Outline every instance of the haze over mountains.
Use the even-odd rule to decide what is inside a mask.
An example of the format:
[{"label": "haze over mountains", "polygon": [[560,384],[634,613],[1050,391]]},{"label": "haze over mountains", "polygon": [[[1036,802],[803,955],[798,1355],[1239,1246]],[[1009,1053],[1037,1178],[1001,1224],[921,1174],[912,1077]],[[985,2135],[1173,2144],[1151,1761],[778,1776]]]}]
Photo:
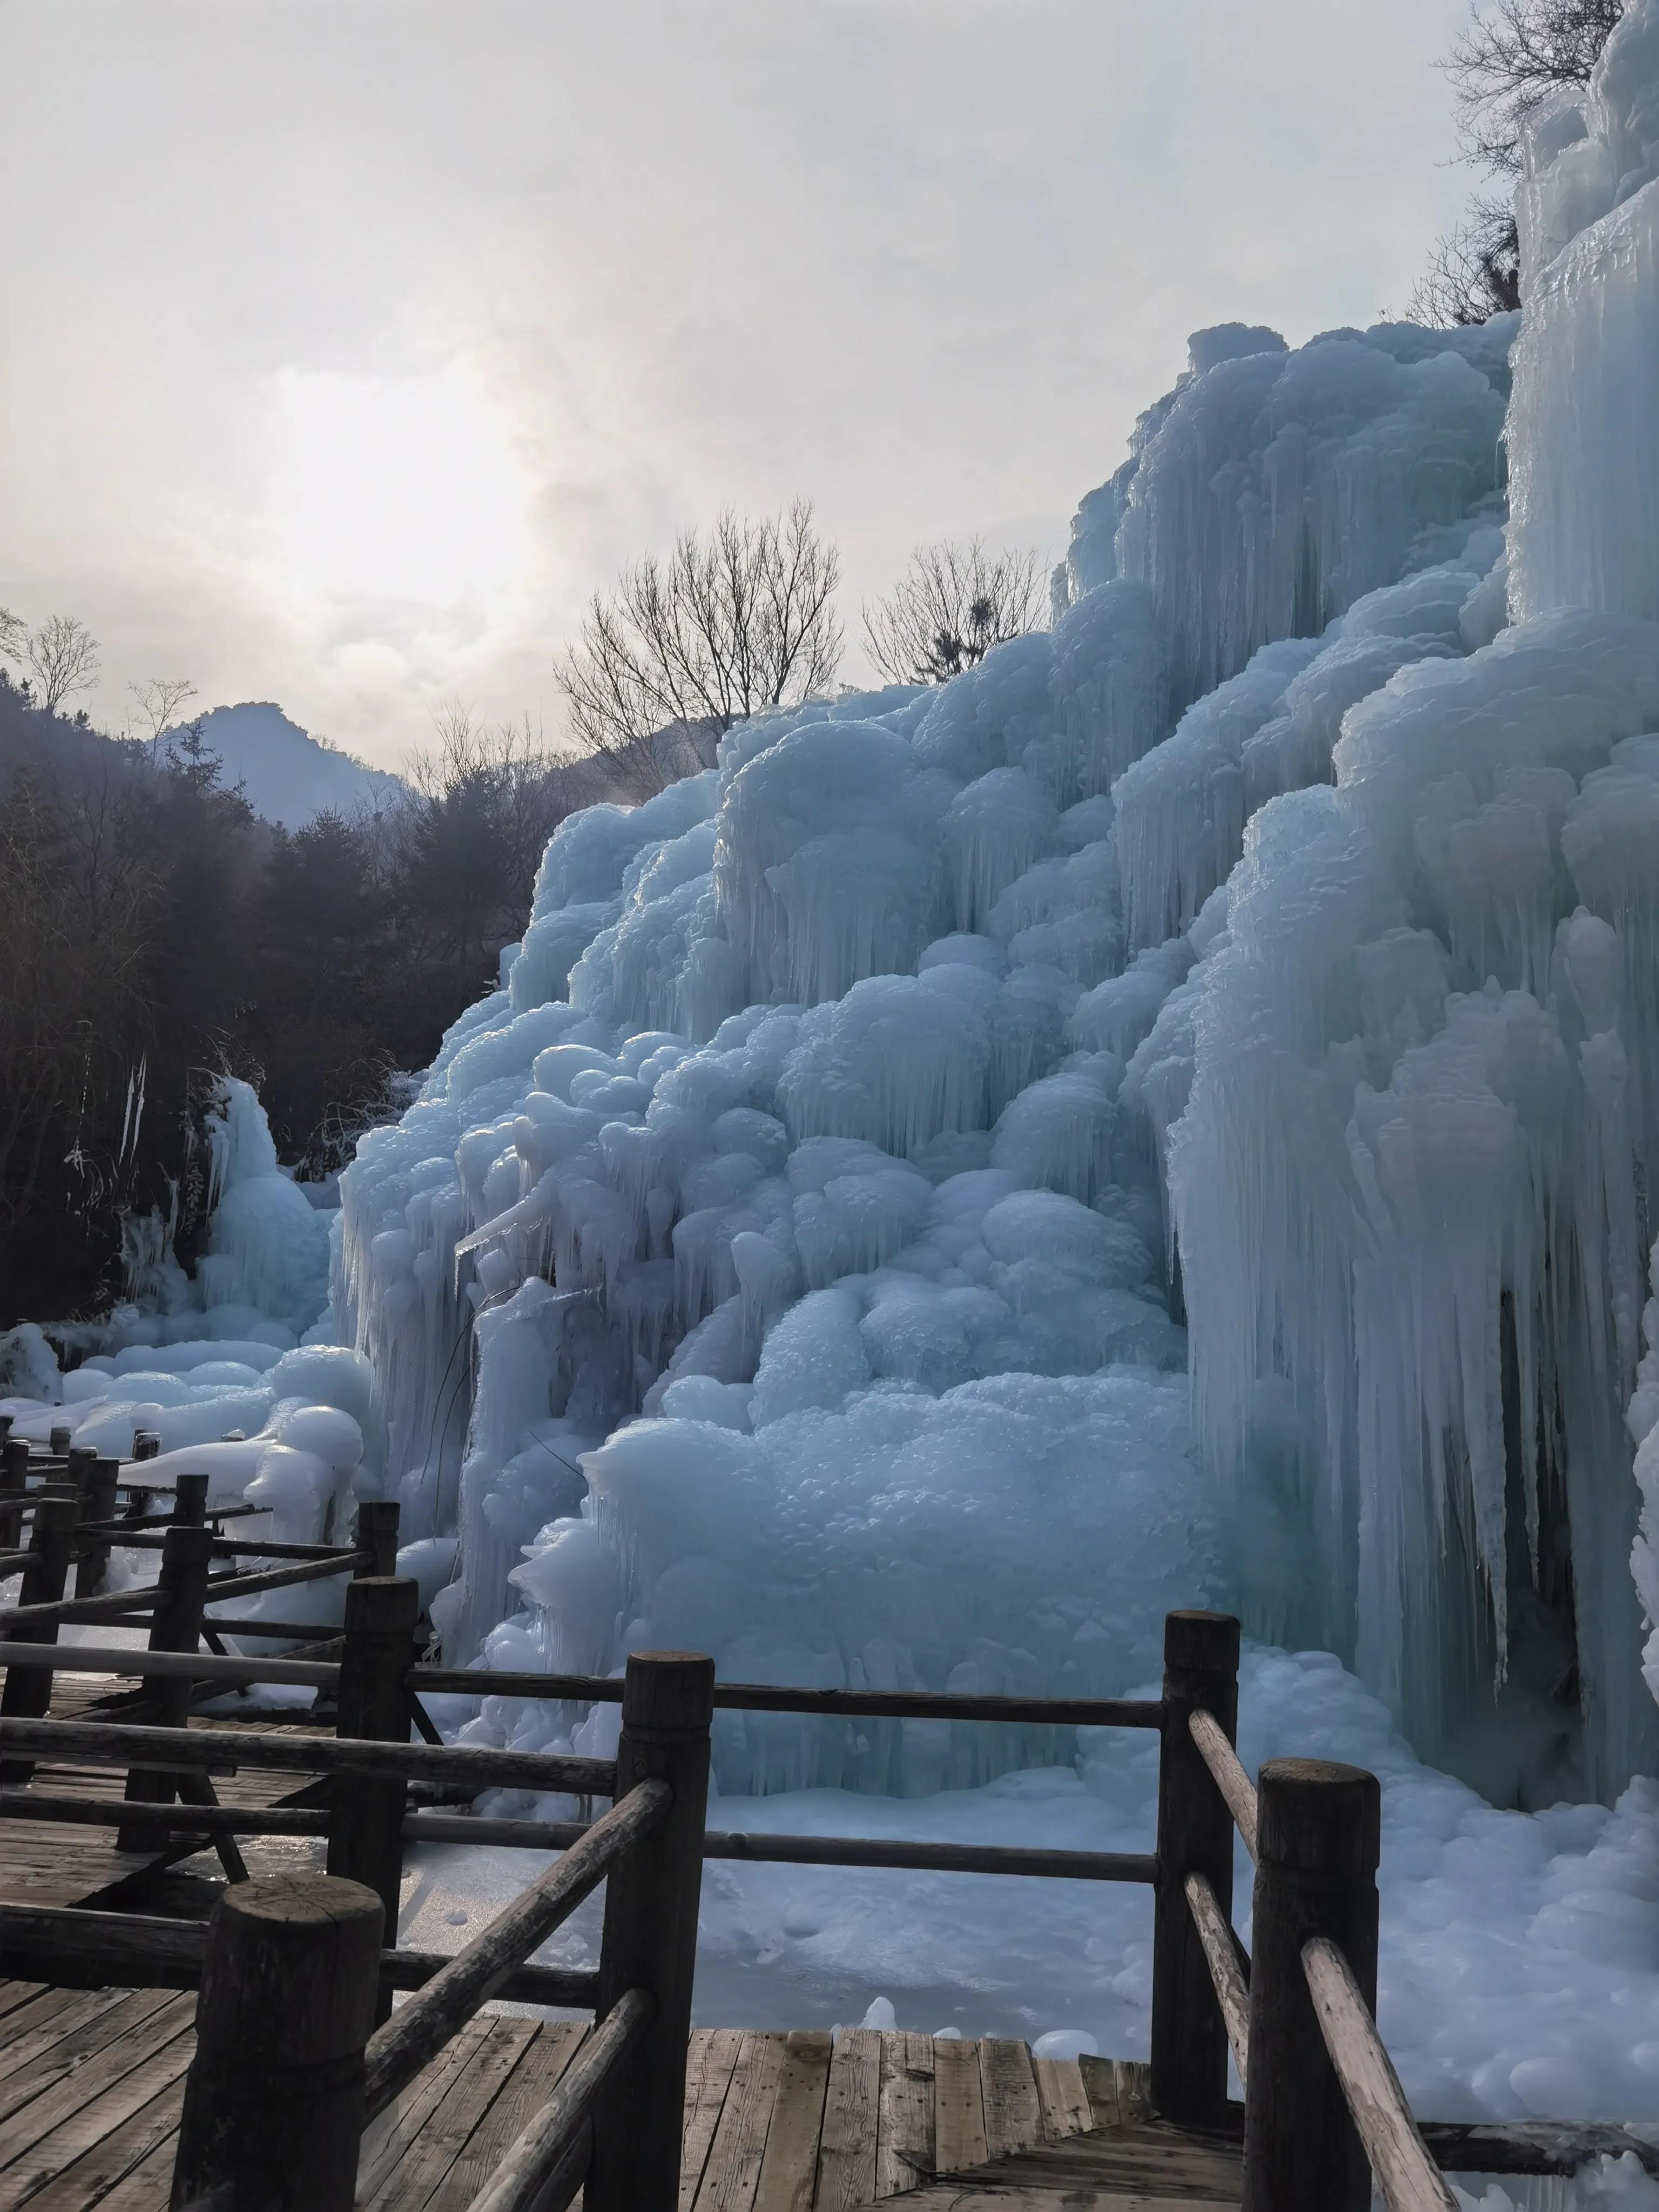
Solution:
[{"label": "haze over mountains", "polygon": [[398,776],[368,766],[298,726],[275,703],[250,702],[214,709],[201,720],[205,744],[222,761],[227,786],[242,783],[246,800],[258,816],[292,830],[301,829],[326,810],[349,816],[365,809],[374,811],[395,800],[404,787]]}]

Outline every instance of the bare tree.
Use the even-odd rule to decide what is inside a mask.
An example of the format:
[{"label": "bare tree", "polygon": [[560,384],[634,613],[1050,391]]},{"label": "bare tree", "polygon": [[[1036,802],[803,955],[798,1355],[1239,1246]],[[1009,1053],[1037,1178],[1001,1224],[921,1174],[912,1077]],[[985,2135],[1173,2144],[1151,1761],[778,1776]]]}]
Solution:
[{"label": "bare tree", "polygon": [[1553,91],[1562,85],[1587,83],[1611,32],[1624,15],[1624,0],[1498,0],[1486,15],[1474,11],[1442,65],[1454,88],[1460,142],[1465,155],[1493,174],[1516,175],[1521,171],[1522,136],[1529,121]]},{"label": "bare tree", "polygon": [[978,663],[993,647],[1042,627],[1048,610],[1044,565],[1036,552],[988,554],[982,538],[925,545],[915,550],[908,570],[887,598],[864,605],[863,624],[868,652],[878,670],[892,682],[940,684]]},{"label": "bare tree", "polygon": [[594,595],[575,646],[566,652],[556,672],[568,702],[571,730],[583,750],[603,759],[635,787],[659,790],[708,752],[711,740],[758,710],[799,703],[829,684],[839,660],[843,635],[832,603],[839,581],[839,554],[816,531],[811,502],[799,499],[781,516],[754,521],[724,511],[706,540],[694,531],[684,532],[665,562],[652,554],[623,572],[612,593]]},{"label": "bare tree", "polygon": [[127,688],[136,700],[145,726],[152,760],[155,757],[162,734],[174,723],[184,703],[196,696],[196,687],[185,678],[152,678],[143,683],[130,682]]},{"label": "bare tree", "polygon": [[3,606],[0,606],[0,658],[21,663],[27,635],[27,626],[22,618]]},{"label": "bare tree", "polygon": [[[1490,175],[1510,179],[1521,173],[1525,130],[1545,100],[1560,86],[1587,84],[1610,33],[1624,15],[1624,0],[1496,0],[1484,14],[1475,9],[1441,65],[1453,88],[1461,152]],[[1476,197],[1464,221],[1435,243],[1427,270],[1407,302],[1411,319],[1436,326],[1475,324],[1521,305],[1517,224],[1507,194]]]},{"label": "bare tree", "polygon": [[38,702],[47,713],[56,712],[67,698],[92,688],[99,674],[98,643],[78,618],[61,615],[50,617],[29,634],[23,644],[23,658],[38,688]]},{"label": "bare tree", "polygon": [[1407,301],[1407,319],[1431,327],[1447,328],[1482,324],[1496,313],[1514,310],[1520,306],[1518,230],[1513,210],[1502,198],[1478,196],[1463,222],[1437,241],[1427,268]]}]

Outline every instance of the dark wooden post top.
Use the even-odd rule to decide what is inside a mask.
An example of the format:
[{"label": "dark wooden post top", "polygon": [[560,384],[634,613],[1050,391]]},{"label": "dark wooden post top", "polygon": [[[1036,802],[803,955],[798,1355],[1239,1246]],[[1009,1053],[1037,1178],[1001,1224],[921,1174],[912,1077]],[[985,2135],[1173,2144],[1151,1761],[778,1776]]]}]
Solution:
[{"label": "dark wooden post top", "polygon": [[1324,2042],[1303,1966],[1302,1948],[1312,1936],[1327,1936],[1343,1953],[1373,2014],[1376,1997],[1378,1905],[1375,1878],[1380,1844],[1380,1787],[1375,1776],[1351,1765],[1304,1759],[1281,1759],[1265,1763],[1257,1779],[1257,1869],[1254,1900],[1243,2192],[1243,2212],[1279,2212],[1290,2205],[1318,2205],[1322,2212],[1369,2212],[1373,2193],[1370,2166]]},{"label": "dark wooden post top", "polygon": [[396,1577],[400,1510],[398,1500],[364,1500],[358,1507],[356,1518],[355,1548],[372,1554],[370,1564],[356,1571],[360,1577]]},{"label": "dark wooden post top", "polygon": [[155,1459],[160,1454],[161,1439],[159,1433],[152,1431],[135,1430],[132,1458],[136,1462]]},{"label": "dark wooden post top", "polygon": [[361,1885],[311,1873],[249,1881],[224,1893],[210,1922],[197,2012],[198,2047],[186,2087],[170,2203],[181,2209],[201,2197],[246,2212],[351,2212],[363,2111],[363,2050],[373,2028],[383,1923],[380,1899]]},{"label": "dark wooden post top", "polygon": [[1257,1855],[1259,1862],[1343,1883],[1375,1875],[1380,1861],[1380,1784],[1371,1772],[1342,1763],[1283,1757],[1263,1764],[1258,1779]]},{"label": "dark wooden post top", "polygon": [[70,1448],[73,1434],[72,1427],[66,1425],[53,1425],[49,1431],[48,1449],[53,1456],[66,1456]]},{"label": "dark wooden post top", "polygon": [[210,1478],[205,1473],[182,1473],[175,1477],[174,1510],[173,1518],[179,1524],[199,1527],[204,1524]]}]

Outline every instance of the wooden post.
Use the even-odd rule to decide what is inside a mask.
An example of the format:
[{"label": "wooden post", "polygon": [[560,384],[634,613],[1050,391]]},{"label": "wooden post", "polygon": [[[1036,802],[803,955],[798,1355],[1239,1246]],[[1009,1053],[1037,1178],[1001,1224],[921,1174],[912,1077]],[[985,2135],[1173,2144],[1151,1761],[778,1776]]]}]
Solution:
[{"label": "wooden post", "polygon": [[1234,1617],[1200,1611],[1178,1611],[1166,1615],[1158,1822],[1151,2043],[1151,2101],[1158,2116],[1177,2124],[1210,2124],[1222,2118],[1226,2097],[1228,2043],[1200,1937],[1184,1892],[1187,1875],[1197,1872],[1207,1881],[1224,1916],[1231,1916],[1235,1831],[1232,1818],[1189,1730],[1191,1713],[1209,1711],[1231,1742],[1236,1740],[1240,1627]]},{"label": "wooden post", "polygon": [[[148,1642],[150,1650],[195,1654],[199,1650],[202,1619],[212,1556],[212,1535],[207,1528],[174,1525],[165,1531],[155,1607]],[[144,1717],[147,1724],[182,1729],[187,1725],[192,1685],[188,1676],[155,1678],[148,1695]],[[151,1769],[135,1769],[128,1774],[124,1797],[131,1804],[172,1804],[178,1791],[179,1776]],[[124,1824],[118,1832],[118,1844],[122,1850],[154,1850],[164,1848],[168,1832],[155,1824],[138,1820]]]},{"label": "wooden post", "polygon": [[73,1428],[64,1425],[56,1425],[49,1429],[48,1452],[54,1457],[67,1457],[72,1442]]},{"label": "wooden post", "polygon": [[184,1473],[175,1477],[173,1522],[181,1526],[201,1527],[205,1524],[206,1504],[210,1478],[206,1474]]},{"label": "wooden post", "polygon": [[155,1459],[160,1455],[161,1439],[159,1432],[141,1430],[135,1431],[132,1455],[134,1462],[143,1462]]},{"label": "wooden post", "polygon": [[365,1501],[359,1505],[356,1519],[355,1549],[372,1554],[371,1563],[355,1571],[358,1577],[396,1577],[400,1508],[398,1500],[386,1501]]},{"label": "wooden post", "polygon": [[1373,2198],[1370,2170],[1323,2040],[1303,1966],[1302,1948],[1313,1936],[1327,1936],[1340,1948],[1373,2014],[1376,1994],[1380,1790],[1376,1777],[1360,1769],[1328,1762],[1285,1759],[1266,1763],[1258,1778],[1257,1870],[1254,1894],[1248,2078],[1245,2103],[1243,2212],[1283,2212],[1287,2206],[1318,2206],[1321,2212],[1367,2212]]},{"label": "wooden post", "polygon": [[246,2212],[351,2212],[363,2121],[363,2050],[373,2027],[383,1917],[379,1899],[360,1885],[308,1874],[263,1878],[225,1893],[210,1923],[196,2016],[197,2047],[186,2083],[170,2201],[176,2212],[198,2203]]},{"label": "wooden post", "polygon": [[712,1658],[667,1651],[631,1655],[627,1662],[617,1758],[617,1800],[647,1777],[665,1779],[676,1793],[667,1818],[610,1874],[607,1881],[597,2009],[600,2020],[630,1989],[643,1989],[655,2002],[652,2021],[612,2075],[596,2112],[592,2155],[583,2199],[587,2212],[676,2212],[706,1811],[714,1669]]},{"label": "wooden post", "polygon": [[[42,1498],[34,1504],[28,1561],[22,1571],[20,1602],[24,1605],[54,1603],[62,1600],[73,1551],[77,1509],[74,1499]],[[8,1669],[0,1708],[6,1717],[39,1718],[48,1714],[54,1676],[45,1667]],[[31,1761],[0,1761],[0,1786],[27,1787],[34,1768]],[[55,1644],[59,1637],[58,1621],[24,1624],[17,1640]],[[3,1658],[4,1643],[0,1639],[0,1659]]]},{"label": "wooden post", "polygon": [[[81,1517],[84,1522],[106,1523],[114,1517],[119,1463],[116,1458],[91,1453],[81,1467]],[[82,1534],[78,1547],[76,1582],[76,1596],[93,1594],[101,1590],[106,1583],[112,1542],[107,1535]]]},{"label": "wooden post", "polygon": [[[337,1691],[337,1735],[346,1739],[408,1743],[410,1726],[410,1695],[405,1680],[416,1658],[415,1632],[419,1613],[419,1584],[413,1579],[391,1577],[356,1578],[346,1589],[344,1643]],[[364,1884],[380,1899],[391,1941],[395,1944],[402,1868],[401,1830],[406,1806],[406,1785],[402,1780],[339,1775],[332,1778],[327,1860],[329,1874]],[[390,2016],[390,1984],[378,1996],[377,2020]]]},{"label": "wooden post", "polygon": [[30,1451],[27,1439],[8,1439],[0,1449],[0,1544],[15,1547],[21,1531],[21,1502],[26,1493]]}]

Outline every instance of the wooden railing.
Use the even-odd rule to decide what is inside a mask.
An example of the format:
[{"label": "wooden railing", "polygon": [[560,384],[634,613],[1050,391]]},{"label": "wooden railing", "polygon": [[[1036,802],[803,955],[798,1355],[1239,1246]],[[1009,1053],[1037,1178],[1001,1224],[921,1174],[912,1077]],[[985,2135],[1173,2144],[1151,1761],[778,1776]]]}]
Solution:
[{"label": "wooden railing", "polygon": [[[1512,2127],[1414,2122],[1376,2027],[1379,1785],[1362,1770],[1304,1760],[1273,1760],[1252,1783],[1235,1752],[1239,1627],[1230,1617],[1189,1612],[1167,1617],[1164,1682],[1158,1699],[1049,1699],[714,1684],[708,1661],[633,1659],[623,1680],[447,1669],[415,1663],[419,1595],[412,1581],[362,1574],[347,1587],[341,1657],[229,1658],[188,1650],[0,1646],[11,1680],[37,1670],[128,1672],[187,1698],[197,1687],[263,1680],[334,1692],[337,1738],[9,1716],[0,1720],[0,1755],[125,1765],[131,1777],[188,1777],[177,1804],[147,1798],[143,1815],[180,1850],[258,1833],[325,1838],[328,1874],[369,1890],[393,1928],[405,1844],[424,1841],[511,1845],[564,1854],[455,1960],[378,1948],[365,2096],[376,2110],[489,1995],[593,2007],[605,2028],[479,2205],[562,2203],[547,2179],[587,2171],[586,2144],[613,2065],[636,2083],[627,2144],[651,2107],[655,2182],[628,2166],[628,2189],[589,2205],[672,2205],[700,1863],[704,1857],[1139,1882],[1154,1888],[1151,2096],[1162,2118],[1243,2136],[1246,2212],[1312,2202],[1338,2212],[1369,2206],[1373,2172],[1392,2212],[1450,2204],[1441,2171],[1569,2174],[1598,2156],[1632,2151],[1651,2172],[1659,2155],[1633,2132],[1607,2124],[1537,2123]],[[1155,1851],[1115,1854],[704,1830],[709,1717],[714,1708],[867,1720],[913,1718],[1158,1729],[1161,1750]],[[0,1909],[12,1972],[46,1978],[145,1978],[185,1987],[205,1972],[200,1930],[118,1915]],[[623,1704],[617,1762],[441,1744],[421,1698],[437,1692]],[[605,1945],[597,1978],[522,1963],[600,1878],[608,1878]],[[494,1818],[435,1808],[495,1786],[616,1800],[599,1821]],[[212,1803],[209,1775],[240,1765],[313,1775],[325,1800],[246,1809]],[[131,1808],[13,1786],[0,1790],[0,1814],[98,1825],[129,1820]],[[1256,1865],[1252,1958],[1232,1928],[1235,1831]],[[1245,2091],[1243,2111],[1227,2100],[1230,2056]],[[418,1996],[392,2015],[393,1990]],[[593,2173],[606,2172],[602,2124]]]},{"label": "wooden railing", "polygon": [[[303,2206],[305,2212],[349,2212],[363,2126],[387,2107],[483,2004],[498,1995],[593,2008],[597,2027],[549,2102],[506,2154],[473,2212],[557,2212],[584,2185],[588,2212],[669,2212],[676,2205],[708,1766],[714,1662],[696,1655],[654,1654],[629,1660],[615,1760],[410,1742],[407,1717],[395,1741],[12,1717],[0,1722],[4,1750],[150,1774],[265,1768],[327,1778],[331,1805],[242,1814],[192,1805],[159,1811],[162,1824],[247,1832],[326,1833],[329,1873],[234,1883],[205,1931],[184,1923],[60,1909],[0,1907],[9,1972],[50,1979],[199,1984],[197,2051],[187,2085],[173,2183],[174,2207]],[[447,1960],[382,1948],[395,1923],[404,1799],[411,1783],[468,1795],[501,1784],[614,1800],[610,1812],[592,1823],[463,1951]],[[334,1673],[343,1724],[389,1681],[400,1692],[409,1671],[416,1585],[385,1579],[352,1586],[345,1656]],[[526,1960],[604,1881],[607,1894],[597,1974],[528,1967]],[[319,1662],[204,1660],[175,1653],[103,1654],[175,1682],[179,1659],[212,1673],[324,1673]],[[88,1801],[48,1801],[8,1790],[0,1810],[83,1820],[120,1814]],[[410,2002],[392,2011],[392,1987],[414,1988]],[[451,1817],[447,1829],[488,1826]]]},{"label": "wooden railing", "polygon": [[[1181,1887],[1217,2008],[1220,2031],[1243,2088],[1243,2212],[1316,2204],[1325,2212],[1369,2212],[1376,2186],[1389,2212],[1456,2212],[1444,2171],[1568,2174],[1600,2156],[1633,2152],[1650,2172],[1659,2172],[1659,2152],[1632,2130],[1611,2124],[1545,2122],[1498,2127],[1417,2122],[1376,2025],[1379,1913],[1380,1786],[1367,1771],[1332,1762],[1285,1758],[1267,1762],[1252,1784],[1235,1753],[1231,1718],[1200,1705],[1186,1715],[1188,1734],[1209,1778],[1217,1818],[1238,1832],[1255,1866],[1251,1951],[1248,1955],[1231,1922],[1231,1880],[1219,1894],[1210,1868],[1191,1865],[1181,1871]],[[1211,2068],[1208,2119],[1225,2123],[1224,2084]]]}]

